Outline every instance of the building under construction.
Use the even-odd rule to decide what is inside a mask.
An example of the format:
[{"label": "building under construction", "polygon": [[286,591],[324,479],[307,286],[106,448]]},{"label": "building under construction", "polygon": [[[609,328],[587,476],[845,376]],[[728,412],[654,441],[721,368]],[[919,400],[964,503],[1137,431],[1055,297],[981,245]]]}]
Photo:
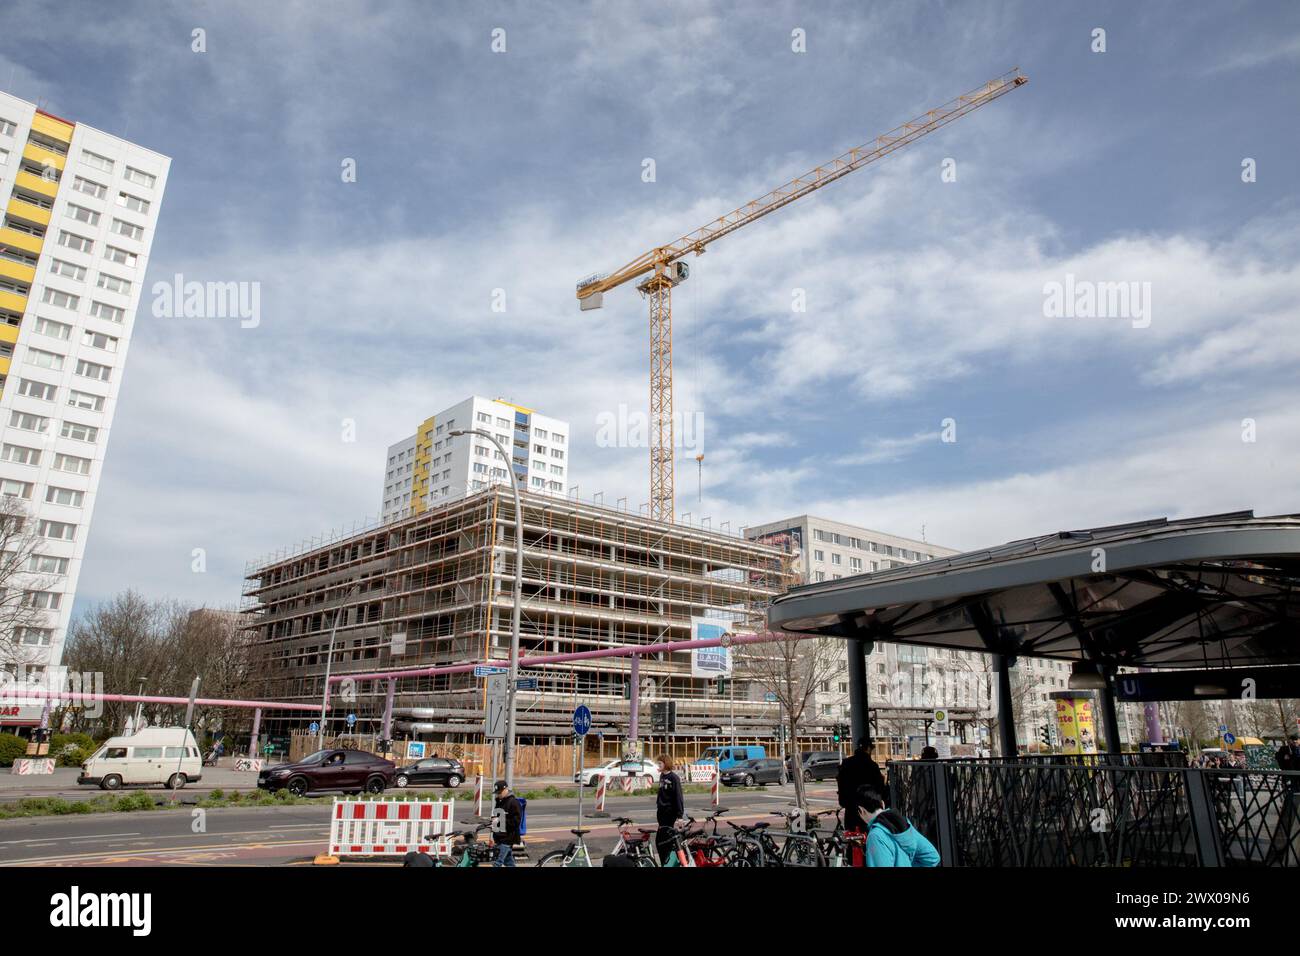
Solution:
[{"label": "building under construction", "polygon": [[[360,674],[508,659],[510,645],[516,552],[514,499],[507,487],[499,485],[427,511],[248,567],[244,609],[259,650],[260,692],[272,699],[308,703],[321,701],[332,626],[338,618],[330,675]],[[527,494],[523,496],[524,543],[521,657],[692,639],[692,618],[711,618],[739,631],[760,629],[767,604],[796,578],[788,552],[716,530],[658,522],[626,511],[559,497]],[[580,702],[593,710],[593,732],[622,737],[628,727],[631,659],[608,658],[533,667],[521,676],[537,679],[537,688],[519,691],[519,731],[525,741],[548,743],[570,738],[572,709]],[[677,732],[695,735],[730,733],[770,736],[778,720],[777,705],[766,700],[762,688],[735,681],[721,694],[718,681],[691,675],[690,651],[642,657],[638,684],[644,716],[653,700],[675,700]],[[457,743],[482,739],[485,703],[484,681],[468,673],[403,677],[394,682],[395,734]],[[356,713],[355,732],[379,734],[390,682],[362,678],[332,687],[327,732],[342,733],[347,713]],[[268,729],[281,735],[306,724],[300,721]]]}]

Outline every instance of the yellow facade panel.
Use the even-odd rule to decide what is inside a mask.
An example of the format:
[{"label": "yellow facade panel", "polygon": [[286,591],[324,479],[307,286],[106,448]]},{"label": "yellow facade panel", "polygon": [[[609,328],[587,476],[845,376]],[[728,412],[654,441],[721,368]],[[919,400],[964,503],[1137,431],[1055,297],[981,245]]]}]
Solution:
[{"label": "yellow facade panel", "polygon": [[59,183],[25,171],[20,171],[15,178],[16,185],[50,199],[55,198],[58,190]]},{"label": "yellow facade panel", "polygon": [[0,308],[19,314],[23,314],[27,307],[27,297],[4,290],[0,290]]},{"label": "yellow facade panel", "polygon": [[0,376],[7,376],[10,369],[11,359],[8,357],[0,357]]},{"label": "yellow facade panel", "polygon": [[21,264],[5,258],[0,258],[0,276],[22,282],[28,285],[35,281],[35,267]]},{"label": "yellow facade panel", "polygon": [[22,250],[30,253],[37,254],[41,251],[44,239],[14,229],[6,228],[0,228],[0,245]]},{"label": "yellow facade panel", "polygon": [[66,162],[66,156],[32,143],[28,142],[23,151],[24,157],[38,164],[52,166],[57,169],[63,170]]},{"label": "yellow facade panel", "polygon": [[25,221],[35,223],[42,226],[48,226],[51,219],[51,211],[22,201],[16,197],[10,199],[7,209],[8,213]]},{"label": "yellow facade panel", "polygon": [[16,343],[20,327],[6,324],[0,324],[0,342]]},{"label": "yellow facade panel", "polygon": [[31,128],[34,131],[64,142],[70,142],[74,131],[74,124],[38,112],[34,115]]}]

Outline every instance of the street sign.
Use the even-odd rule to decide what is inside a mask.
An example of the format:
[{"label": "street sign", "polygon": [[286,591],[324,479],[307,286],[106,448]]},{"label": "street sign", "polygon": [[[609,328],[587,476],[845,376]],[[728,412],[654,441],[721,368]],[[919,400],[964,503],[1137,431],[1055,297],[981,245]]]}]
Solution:
[{"label": "street sign", "polygon": [[504,674],[508,673],[509,668],[496,666],[482,665],[475,665],[473,673],[476,678],[488,677],[493,675]]},{"label": "street sign", "polygon": [[932,712],[932,717],[935,727],[935,733],[940,734],[945,734],[949,733],[949,715],[945,709],[937,709]]},{"label": "street sign", "polygon": [[425,744],[422,742],[412,741],[407,743],[407,759],[416,760],[425,758]]},{"label": "street sign", "polygon": [[765,701],[769,703],[778,701],[778,695],[774,692],[767,692],[764,697]]},{"label": "street sign", "polygon": [[1222,724],[1217,728],[1220,734],[1226,733],[1229,729],[1226,724]]},{"label": "street sign", "polygon": [[320,729],[320,723],[314,721],[309,724],[309,732],[313,734],[318,733]]},{"label": "street sign", "polygon": [[539,685],[538,678],[521,678],[516,681],[516,686],[518,690],[537,690]]},{"label": "street sign", "polygon": [[591,723],[591,713],[588,707],[584,705],[580,705],[574,710],[573,717],[573,725],[574,731],[577,736],[585,736],[590,729]]},{"label": "street sign", "polygon": [[497,673],[487,677],[487,695],[485,715],[485,737],[489,739],[502,739],[505,735],[508,698],[508,676],[504,673]]},{"label": "street sign", "polygon": [[1231,745],[1237,740],[1234,734],[1225,731],[1223,734],[1223,739],[1226,744]]},{"label": "street sign", "polygon": [[350,728],[354,726],[357,719],[355,713],[349,713],[346,717],[346,722],[349,727]]}]

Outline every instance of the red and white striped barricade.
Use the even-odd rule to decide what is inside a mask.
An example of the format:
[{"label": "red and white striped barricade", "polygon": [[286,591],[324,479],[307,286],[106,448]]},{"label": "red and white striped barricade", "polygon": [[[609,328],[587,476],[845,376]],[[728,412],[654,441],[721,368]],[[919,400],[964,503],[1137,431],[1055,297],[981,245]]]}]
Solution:
[{"label": "red and white striped barricade", "polygon": [[635,781],[635,777],[632,775],[626,775],[621,778],[621,786],[624,792],[629,793],[633,792]]},{"label": "red and white striped barricade", "polygon": [[474,794],[475,808],[475,814],[479,817],[483,817],[484,782],[482,773],[478,773],[476,777]]},{"label": "red and white striped barricade", "polygon": [[597,776],[598,783],[595,798],[595,810],[602,813],[605,809],[605,804],[607,788],[607,775],[603,773]]},{"label": "red and white striped barricade", "polygon": [[43,757],[37,758],[20,757],[15,759],[11,768],[11,774],[18,775],[34,775],[53,774],[55,767],[55,759]]},{"label": "red and white striped barricade", "polygon": [[329,855],[335,857],[353,855],[378,856],[400,856],[412,851],[438,856],[450,855],[451,849],[455,801],[342,800],[336,799],[333,806],[329,843]]},{"label": "red and white striped barricade", "polygon": [[711,795],[711,803],[714,808],[720,806],[720,773],[715,765],[713,771],[710,789]]}]

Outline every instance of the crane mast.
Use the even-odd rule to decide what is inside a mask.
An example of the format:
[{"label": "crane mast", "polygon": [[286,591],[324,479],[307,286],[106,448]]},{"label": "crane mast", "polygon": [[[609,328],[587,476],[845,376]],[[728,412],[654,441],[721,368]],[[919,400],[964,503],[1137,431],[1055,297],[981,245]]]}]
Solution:
[{"label": "crane mast", "polygon": [[955,98],[794,179],[666,245],[653,248],[611,273],[594,275],[577,283],[576,295],[583,311],[602,307],[604,293],[638,278],[637,288],[649,302],[650,322],[650,503],[650,516],[656,520],[674,521],[674,448],[671,290],[689,276],[689,268],[682,259],[689,253],[702,254],[708,244],[858,169],[903,148],[947,124],[1025,84],[1029,80],[1017,67],[962,95]]}]

